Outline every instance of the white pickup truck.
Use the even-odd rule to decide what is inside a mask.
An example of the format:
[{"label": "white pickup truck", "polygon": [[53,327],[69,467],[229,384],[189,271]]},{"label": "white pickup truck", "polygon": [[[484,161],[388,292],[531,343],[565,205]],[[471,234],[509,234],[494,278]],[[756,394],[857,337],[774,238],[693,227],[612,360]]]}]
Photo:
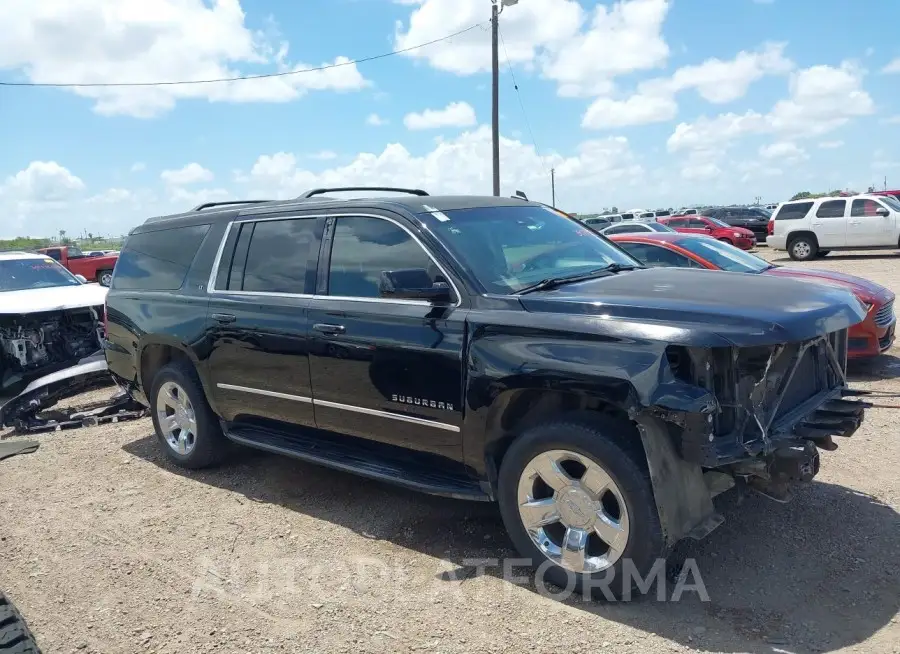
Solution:
[{"label": "white pickup truck", "polygon": [[803,261],[823,256],[833,250],[900,249],[900,201],[891,196],[862,195],[843,197],[828,197],[799,200],[781,203],[773,215],[766,243],[770,248],[787,251],[793,260]]}]

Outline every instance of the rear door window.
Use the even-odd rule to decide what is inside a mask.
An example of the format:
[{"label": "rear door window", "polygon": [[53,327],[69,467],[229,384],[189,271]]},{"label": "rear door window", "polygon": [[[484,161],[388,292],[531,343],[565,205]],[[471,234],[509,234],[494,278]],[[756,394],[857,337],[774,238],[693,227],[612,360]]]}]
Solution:
[{"label": "rear door window", "polygon": [[811,200],[808,202],[800,202],[785,204],[775,213],[774,220],[796,220],[805,218],[814,204]]},{"label": "rear door window", "polygon": [[834,200],[824,202],[821,204],[816,212],[816,217],[821,218],[838,218],[843,217],[846,209],[846,200]]},{"label": "rear door window", "polygon": [[321,242],[324,220],[314,218],[286,218],[242,223],[237,237],[225,288],[217,286],[222,290],[293,295],[314,293],[319,249]]},{"label": "rear door window", "polygon": [[210,224],[203,224],[131,234],[125,242],[115,266],[112,288],[124,290],[176,290],[181,288],[195,256],[210,228]]}]

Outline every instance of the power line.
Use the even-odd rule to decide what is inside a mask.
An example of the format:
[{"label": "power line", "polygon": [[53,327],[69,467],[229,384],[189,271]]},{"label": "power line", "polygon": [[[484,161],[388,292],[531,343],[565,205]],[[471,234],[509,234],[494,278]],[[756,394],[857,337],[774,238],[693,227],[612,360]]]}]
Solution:
[{"label": "power line", "polygon": [[454,38],[484,25],[491,21],[482,21],[466,28],[440,38],[398,50],[353,60],[298,70],[223,78],[195,80],[144,82],[77,83],[54,83],[12,82],[0,81],[0,86],[11,87],[87,88],[124,87],[149,87],[220,83],[269,78],[285,77],[363,63],[385,58],[419,49]]},{"label": "power line", "polygon": [[523,116],[534,148],[543,168],[547,172],[546,165],[543,158],[540,153],[529,121],[514,73],[501,31],[498,28],[506,62],[510,73]]}]

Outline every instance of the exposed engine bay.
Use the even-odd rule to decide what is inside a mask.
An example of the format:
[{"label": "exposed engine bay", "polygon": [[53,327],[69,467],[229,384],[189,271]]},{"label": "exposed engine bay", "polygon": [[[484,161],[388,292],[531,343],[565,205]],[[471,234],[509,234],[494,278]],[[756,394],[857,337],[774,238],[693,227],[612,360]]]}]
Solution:
[{"label": "exposed engine bay", "polygon": [[103,307],[99,306],[28,314],[0,315],[0,390],[3,394],[18,393],[32,380],[72,365],[78,361],[102,350],[103,328],[101,318]]}]

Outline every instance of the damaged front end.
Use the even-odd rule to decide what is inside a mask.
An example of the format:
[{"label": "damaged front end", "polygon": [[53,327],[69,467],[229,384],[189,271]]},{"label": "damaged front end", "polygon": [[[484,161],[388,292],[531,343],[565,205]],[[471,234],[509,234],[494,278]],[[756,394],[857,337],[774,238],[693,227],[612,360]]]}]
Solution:
[{"label": "damaged front end", "polygon": [[103,307],[88,307],[20,314],[0,315],[0,428],[15,427],[18,432],[31,432],[55,430],[95,423],[105,419],[131,418],[136,409],[125,395],[88,405],[48,414],[44,412],[61,400],[91,390],[113,384],[102,348],[103,326],[101,318]]},{"label": "damaged front end", "polygon": [[[775,345],[740,347],[705,347],[667,346],[666,355],[670,375],[658,390],[657,401],[639,420],[655,486],[662,492],[678,494],[682,498],[681,516],[669,516],[673,531],[700,538],[722,522],[712,514],[711,497],[740,483],[780,502],[788,501],[793,483],[810,481],[819,473],[819,450],[837,450],[833,437],[850,437],[861,425],[868,403],[853,398],[865,393],[849,389],[846,378],[848,332],[847,328],[802,341]],[[662,453],[653,458],[660,439],[670,442],[683,469],[661,463],[670,457]],[[650,438],[654,430],[667,432],[669,439]]]}]

